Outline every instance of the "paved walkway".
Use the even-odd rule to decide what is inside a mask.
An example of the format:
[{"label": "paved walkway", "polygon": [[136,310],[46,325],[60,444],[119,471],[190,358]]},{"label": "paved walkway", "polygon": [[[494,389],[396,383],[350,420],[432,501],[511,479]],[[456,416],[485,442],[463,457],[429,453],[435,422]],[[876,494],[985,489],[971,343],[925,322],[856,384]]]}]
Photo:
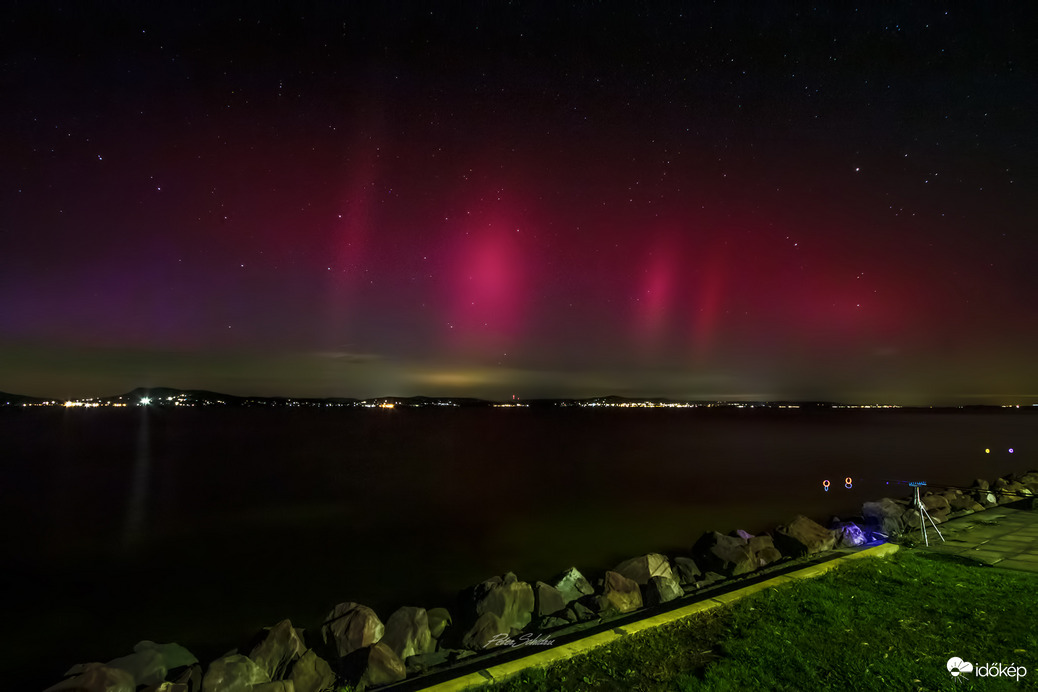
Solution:
[{"label": "paved walkway", "polygon": [[[1006,506],[1000,506],[952,520],[936,526],[944,537],[943,543],[932,526],[927,526],[928,548],[922,540],[916,543],[916,548],[957,555],[1002,568],[1016,569],[1038,573],[1038,511],[1017,509]],[[909,537],[922,539],[917,532],[913,532]]]}]

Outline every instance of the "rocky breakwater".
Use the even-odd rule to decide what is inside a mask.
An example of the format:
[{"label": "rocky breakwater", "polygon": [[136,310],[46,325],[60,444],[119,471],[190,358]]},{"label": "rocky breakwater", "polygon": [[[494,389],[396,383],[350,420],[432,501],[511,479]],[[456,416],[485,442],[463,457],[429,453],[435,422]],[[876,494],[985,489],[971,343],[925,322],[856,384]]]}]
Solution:
[{"label": "rocky breakwater", "polygon": [[[328,614],[309,644],[304,632],[286,619],[260,633],[244,655],[235,649],[203,668],[192,654],[176,644],[139,643],[131,654],[106,662],[75,665],[63,680],[44,692],[325,692],[346,684],[357,690],[373,688],[479,659],[480,665],[492,665],[495,653],[518,646],[552,646],[554,638],[591,628],[618,617],[650,609],[794,559],[908,534],[921,526],[912,497],[884,498],[864,503],[860,517],[829,520],[827,527],[801,515],[769,532],[755,535],[742,530],[703,533],[683,554],[648,553],[627,559],[589,579],[574,566],[546,581],[526,582],[511,572],[488,579],[464,591],[456,604],[457,622],[446,608],[400,607],[383,621],[372,608],[353,602],[340,602]],[[919,497],[929,516],[938,524],[955,517],[1038,495],[1038,470],[988,481],[976,480],[970,488],[925,488]]]},{"label": "rocky breakwater", "polygon": [[[990,482],[983,479],[976,479],[970,488],[944,488],[920,486],[920,500],[927,515],[935,524],[997,506],[1028,499],[1038,496],[1038,471],[1032,470],[1022,474],[1010,474]],[[866,530],[887,537],[899,537],[921,528],[922,516],[915,505],[913,496],[895,498],[885,497],[875,501],[863,503],[862,512],[862,522]]]}]

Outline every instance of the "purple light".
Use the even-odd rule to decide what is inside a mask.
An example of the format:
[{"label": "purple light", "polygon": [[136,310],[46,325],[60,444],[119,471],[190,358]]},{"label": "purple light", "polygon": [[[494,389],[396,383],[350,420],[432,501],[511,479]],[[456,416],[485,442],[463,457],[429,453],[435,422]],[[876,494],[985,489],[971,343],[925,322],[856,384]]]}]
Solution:
[{"label": "purple light", "polygon": [[1014,450],[1013,448],[1009,448],[1008,452],[1011,454],[1015,451]]}]

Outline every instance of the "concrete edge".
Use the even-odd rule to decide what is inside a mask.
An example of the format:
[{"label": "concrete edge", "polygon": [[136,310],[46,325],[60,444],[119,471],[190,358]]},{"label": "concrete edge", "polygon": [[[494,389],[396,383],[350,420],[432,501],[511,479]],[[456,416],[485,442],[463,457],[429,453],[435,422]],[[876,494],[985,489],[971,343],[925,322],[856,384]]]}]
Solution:
[{"label": "concrete edge", "polygon": [[889,542],[818,564],[799,569],[731,592],[707,598],[662,614],[649,616],[631,623],[557,646],[548,647],[543,650],[512,661],[505,662],[443,682],[421,688],[427,692],[462,692],[479,688],[491,683],[503,682],[527,669],[546,667],[550,664],[577,656],[626,636],[673,622],[732,603],[757,592],[791,583],[797,580],[818,577],[837,568],[846,561],[869,557],[886,557],[896,552],[900,546]]}]

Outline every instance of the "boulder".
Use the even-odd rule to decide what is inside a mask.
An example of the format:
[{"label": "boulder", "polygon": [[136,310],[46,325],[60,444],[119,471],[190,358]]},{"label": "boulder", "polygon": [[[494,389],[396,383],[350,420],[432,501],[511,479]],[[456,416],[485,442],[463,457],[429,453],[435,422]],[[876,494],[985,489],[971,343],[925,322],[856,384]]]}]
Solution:
[{"label": "boulder", "polygon": [[145,650],[111,660],[106,664],[110,667],[125,670],[133,676],[135,685],[158,685],[166,680],[168,668],[163,658],[159,652],[153,649],[145,649]]},{"label": "boulder", "polygon": [[586,604],[581,602],[573,602],[570,607],[572,610],[578,621],[584,621],[593,620],[597,618],[596,612]]},{"label": "boulder", "polygon": [[704,569],[721,573],[731,576],[735,576],[753,571],[757,566],[757,562],[749,548],[748,541],[740,536],[729,536],[716,532],[707,532],[697,541],[692,550],[698,564],[702,565]]},{"label": "boulder", "polygon": [[671,567],[666,557],[657,553],[651,553],[645,555],[629,559],[614,567],[613,571],[634,581],[643,586],[647,585],[652,577],[659,576],[673,578]]},{"label": "boulder", "polygon": [[603,581],[602,593],[598,598],[599,613],[603,614],[622,613],[633,611],[643,606],[639,585],[634,580],[612,571],[607,571]]},{"label": "boulder", "polygon": [[1008,483],[1006,490],[1009,497],[1009,501],[1014,501],[1032,496],[1033,494],[1029,488],[1024,484],[1017,480],[1013,480]]},{"label": "boulder", "polygon": [[354,602],[345,602],[337,605],[328,615],[322,628],[322,637],[325,642],[334,641],[338,655],[343,657],[356,650],[370,646],[380,640],[384,632],[384,625],[372,609]]},{"label": "boulder", "polygon": [[168,671],[198,663],[197,658],[185,648],[176,643],[160,644],[147,640],[143,640],[134,646],[134,653],[108,662],[108,666],[125,670],[133,675],[136,686],[158,686],[167,679]]},{"label": "boulder", "polygon": [[644,590],[644,600],[646,605],[653,606],[674,600],[684,595],[682,588],[676,579],[664,576],[653,576]]},{"label": "boulder", "polygon": [[584,596],[591,595],[594,593],[594,589],[586,579],[575,567],[571,567],[560,577],[555,581],[554,586],[562,595],[564,603],[568,604]]},{"label": "boulder", "polygon": [[861,546],[867,542],[864,531],[858,526],[852,522],[842,522],[833,527],[836,534],[837,545],[842,548],[847,548]]},{"label": "boulder", "polygon": [[432,652],[435,647],[435,642],[432,638],[426,609],[417,607],[401,607],[394,612],[385,623],[384,635],[380,641],[390,647],[403,662],[410,656]]},{"label": "boulder", "polygon": [[947,500],[952,511],[959,511],[969,509],[972,503],[972,499],[958,489],[949,489],[942,494]]},{"label": "boulder", "polygon": [[548,616],[537,621],[537,628],[539,631],[555,629],[566,626],[572,623],[562,617]]},{"label": "boulder", "polygon": [[190,683],[180,683],[169,681],[165,681],[156,685],[137,688],[138,692],[193,692],[199,688],[192,687]]},{"label": "boulder", "polygon": [[202,692],[247,692],[255,685],[271,681],[268,676],[262,668],[248,657],[240,654],[230,654],[211,663],[202,680]]},{"label": "boulder", "polygon": [[358,684],[366,687],[402,681],[406,676],[406,668],[403,662],[390,647],[380,641],[364,650],[364,669]]},{"label": "boulder", "polygon": [[972,489],[981,491],[985,491],[990,488],[989,481],[982,479],[976,479],[973,484]]},{"label": "boulder", "polygon": [[499,618],[507,630],[513,629],[520,630],[527,626],[531,621],[534,608],[534,595],[532,587],[528,583],[519,581],[513,573],[508,573],[502,577],[496,577],[477,586],[475,592],[476,614],[492,613]]},{"label": "boulder", "polygon": [[680,584],[685,585],[694,584],[696,580],[702,573],[695,561],[691,557],[682,557],[673,558],[673,569]]},{"label": "boulder", "polygon": [[449,612],[444,608],[434,608],[427,611],[430,633],[433,638],[438,639],[441,637],[446,628],[452,624],[452,620]]},{"label": "boulder", "polygon": [[905,512],[905,506],[889,498],[883,498],[877,501],[864,503],[862,507],[862,516],[869,527],[888,536],[900,534],[904,529],[902,518]]},{"label": "boulder", "polygon": [[493,641],[501,635],[512,635],[512,630],[495,613],[486,612],[479,616],[472,627],[463,637],[462,646],[473,651],[480,651],[490,646]]},{"label": "boulder", "polygon": [[827,551],[833,548],[836,540],[835,533],[801,514],[788,524],[779,528],[775,533],[774,537],[778,548],[783,554],[795,557]]},{"label": "boulder", "polygon": [[295,692],[323,692],[334,689],[335,681],[335,675],[329,664],[312,650],[307,650],[292,666],[288,678],[293,683]]},{"label": "boulder", "polygon": [[566,606],[566,602],[561,591],[543,582],[539,581],[534,585],[535,602],[536,606],[535,611],[538,617],[544,617],[563,610]]},{"label": "boulder", "polygon": [[782,559],[782,553],[775,547],[772,536],[767,535],[762,535],[758,536],[751,536],[748,540],[747,545],[755,561],[757,567],[762,567]]},{"label": "boulder", "polygon": [[57,692],[61,691],[76,692],[135,692],[136,684],[131,673],[123,669],[109,666],[96,662],[92,662],[75,666],[66,674],[72,676],[48,688],[43,692]]},{"label": "boulder", "polygon": [[951,511],[951,507],[947,498],[942,494],[927,493],[921,497],[922,503],[928,513],[932,516],[936,514],[941,516],[942,520],[947,518]]},{"label": "boulder", "polygon": [[248,692],[295,692],[294,682],[290,680],[279,680],[265,683],[261,683],[253,686]]},{"label": "boulder", "polygon": [[998,502],[994,493],[986,489],[973,491],[973,496],[978,504],[983,508],[989,508],[997,506]]},{"label": "boulder", "polygon": [[253,648],[249,655],[252,660],[264,670],[269,680],[274,681],[283,679],[292,663],[299,659],[307,650],[300,630],[292,627],[290,620],[285,619],[269,629],[262,641]]},{"label": "boulder", "polygon": [[158,684],[138,688],[138,692],[197,692],[201,691],[202,670],[198,662],[188,666],[182,666],[166,674],[171,678]]}]

